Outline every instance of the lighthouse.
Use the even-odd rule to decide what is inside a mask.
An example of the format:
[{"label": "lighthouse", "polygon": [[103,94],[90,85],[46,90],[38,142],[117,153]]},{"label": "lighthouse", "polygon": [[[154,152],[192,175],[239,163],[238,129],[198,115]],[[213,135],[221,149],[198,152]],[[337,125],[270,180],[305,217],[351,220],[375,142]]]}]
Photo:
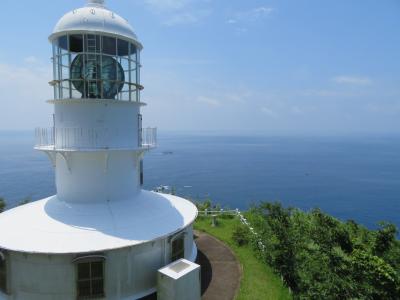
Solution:
[{"label": "lighthouse", "polygon": [[142,127],[141,107],[147,105],[141,100],[140,55],[143,48],[132,28],[126,20],[107,8],[103,0],[88,0],[86,6],[70,11],[60,19],[49,38],[52,47],[53,79],[49,82],[54,91],[54,97],[46,102],[54,107],[54,114],[49,117],[52,126],[47,129],[36,129],[36,149],[46,154],[54,167],[57,194],[10,210],[0,214],[0,299],[69,299],[139,299],[156,291],[157,270],[182,257],[193,262],[198,254],[193,238],[193,225],[198,213],[196,207],[190,202],[179,197],[143,190],[143,160],[146,152],[157,146],[157,129]]}]

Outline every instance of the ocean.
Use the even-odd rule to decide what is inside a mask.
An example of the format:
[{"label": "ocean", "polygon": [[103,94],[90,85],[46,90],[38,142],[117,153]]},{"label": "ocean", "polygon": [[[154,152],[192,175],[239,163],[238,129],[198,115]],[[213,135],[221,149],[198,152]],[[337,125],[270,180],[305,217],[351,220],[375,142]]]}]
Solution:
[{"label": "ocean", "polygon": [[[396,136],[308,137],[280,137],[276,136],[227,134],[159,132],[159,147],[146,155],[144,162],[145,189],[152,189],[162,185],[174,187],[178,195],[194,199],[204,199],[208,198],[224,207],[244,209],[260,201],[280,201],[286,206],[292,206],[307,210],[318,207],[342,220],[352,219],[370,228],[376,228],[377,221],[388,221],[400,226],[400,138]],[[46,154],[33,150],[33,132],[4,132],[0,133],[0,196],[6,199],[8,209],[25,199],[37,200],[55,193],[53,170]]]}]

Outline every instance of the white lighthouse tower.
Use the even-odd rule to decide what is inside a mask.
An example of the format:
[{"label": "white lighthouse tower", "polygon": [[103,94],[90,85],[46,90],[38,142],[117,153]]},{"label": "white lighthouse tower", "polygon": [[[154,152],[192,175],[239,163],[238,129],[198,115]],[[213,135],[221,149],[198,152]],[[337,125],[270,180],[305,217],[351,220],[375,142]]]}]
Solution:
[{"label": "white lighthouse tower", "polygon": [[140,53],[142,47],[131,27],[126,20],[106,8],[103,0],[89,0],[85,7],[73,10],[60,19],[49,39],[53,47],[53,79],[50,83],[54,89],[54,99],[47,101],[54,106],[53,128],[36,130],[37,148],[47,154],[55,168],[57,195],[16,208],[0,214],[0,299],[137,299],[155,292],[157,273],[158,269],[180,258],[195,261],[198,252],[193,241],[192,225],[197,215],[197,209],[192,203],[179,197],[142,190],[142,160],[145,152],[156,146],[156,129],[142,127],[140,93],[143,88],[140,84]]}]

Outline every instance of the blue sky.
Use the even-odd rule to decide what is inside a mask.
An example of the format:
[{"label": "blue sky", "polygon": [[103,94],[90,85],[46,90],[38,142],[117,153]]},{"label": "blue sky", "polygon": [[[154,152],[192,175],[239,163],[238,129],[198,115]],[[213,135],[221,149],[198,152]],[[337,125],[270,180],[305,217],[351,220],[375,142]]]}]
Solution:
[{"label": "blue sky", "polygon": [[[327,1],[300,0],[296,1],[180,0],[107,0],[107,6],[129,20],[145,47],[142,56],[142,84],[146,87],[142,98],[149,104],[144,110],[145,125],[154,125],[165,130],[198,130],[264,132],[268,134],[337,134],[360,133],[400,133],[400,1],[345,0]],[[44,102],[53,94],[47,82],[51,80],[50,47],[47,38],[58,19],[65,13],[84,4],[85,0],[29,1],[3,0],[0,28],[2,38],[0,49],[0,99],[4,107],[0,112],[0,129],[29,129],[50,124],[52,107]]]}]

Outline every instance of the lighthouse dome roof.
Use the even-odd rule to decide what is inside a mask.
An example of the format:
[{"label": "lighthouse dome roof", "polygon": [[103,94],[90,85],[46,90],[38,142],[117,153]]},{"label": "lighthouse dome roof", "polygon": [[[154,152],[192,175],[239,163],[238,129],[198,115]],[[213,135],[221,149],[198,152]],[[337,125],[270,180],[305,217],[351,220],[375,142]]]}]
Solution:
[{"label": "lighthouse dome roof", "polygon": [[86,6],[81,8],[75,9],[64,15],[58,22],[49,38],[51,40],[68,33],[80,32],[81,33],[88,32],[101,34],[102,33],[126,39],[132,41],[140,47],[142,47],[132,27],[127,20],[105,7],[104,0],[88,0]]}]

